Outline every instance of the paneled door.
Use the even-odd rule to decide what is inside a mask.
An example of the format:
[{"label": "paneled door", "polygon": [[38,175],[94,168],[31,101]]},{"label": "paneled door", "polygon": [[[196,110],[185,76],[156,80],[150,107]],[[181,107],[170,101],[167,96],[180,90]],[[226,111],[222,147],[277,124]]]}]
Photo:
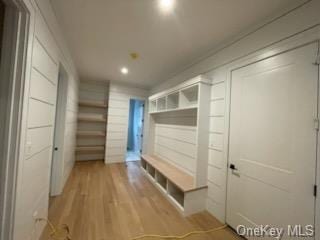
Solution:
[{"label": "paneled door", "polygon": [[306,233],[303,227],[314,223],[315,207],[314,184],[315,186],[318,116],[318,67],[314,64],[318,49],[318,44],[314,43],[243,67],[232,72],[231,89],[228,183],[227,200],[227,223],[236,230],[239,225],[250,227],[265,225],[284,229],[283,239],[288,238],[287,233],[288,225],[298,224],[302,226],[301,233]]}]

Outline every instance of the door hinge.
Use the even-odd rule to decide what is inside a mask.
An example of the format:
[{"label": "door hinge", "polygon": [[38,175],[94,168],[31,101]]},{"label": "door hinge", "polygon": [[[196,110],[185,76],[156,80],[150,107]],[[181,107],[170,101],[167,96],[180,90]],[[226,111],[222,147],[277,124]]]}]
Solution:
[{"label": "door hinge", "polygon": [[314,192],[313,193],[314,197],[317,197],[317,185],[314,185]]},{"label": "door hinge", "polygon": [[315,118],[314,121],[314,127],[316,131],[319,131],[319,118]]}]

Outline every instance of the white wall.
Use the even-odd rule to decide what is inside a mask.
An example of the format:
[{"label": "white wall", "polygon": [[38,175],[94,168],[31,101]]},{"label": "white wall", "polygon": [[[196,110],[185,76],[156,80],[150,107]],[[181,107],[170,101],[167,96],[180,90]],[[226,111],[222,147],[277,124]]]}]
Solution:
[{"label": "white wall", "polygon": [[[138,99],[145,100],[148,95],[148,91],[146,90],[124,85],[118,84],[111,82],[110,85],[108,109],[107,138],[106,136],[106,153],[105,162],[107,163],[124,162],[126,157],[127,145],[129,113],[130,99]],[[144,145],[147,143],[146,138],[144,139]],[[147,105],[145,111],[145,116],[147,111]],[[146,137],[147,135],[145,132],[144,135]]]},{"label": "white wall", "polygon": [[[230,70],[232,65],[240,63],[243,58],[251,57],[261,54],[270,54],[283,45],[296,41],[303,38],[319,26],[320,22],[320,1],[314,0],[267,23],[262,23],[260,28],[256,29],[252,29],[251,33],[244,35],[230,45],[222,47],[211,56],[191,66],[174,77],[160,84],[152,89],[153,93],[172,87],[184,81],[200,74],[207,74],[213,81],[210,105],[211,105],[210,122],[210,142],[208,148],[209,154],[208,177],[208,191],[207,210],[221,221],[225,221],[226,184],[227,168],[228,134],[228,116],[229,110],[228,95],[230,90],[229,79]],[[292,42],[290,37],[294,38]]]},{"label": "white wall", "polygon": [[28,46],[28,51],[26,80],[23,115],[23,126],[21,140],[21,155],[19,161],[17,188],[15,221],[14,232],[14,239],[18,240],[25,239],[38,239],[44,224],[38,225],[34,228],[34,217],[47,217],[52,157],[53,138],[55,119],[57,88],[59,68],[61,63],[68,74],[68,92],[67,109],[65,125],[65,146],[63,154],[63,172],[62,174],[64,183],[67,179],[74,164],[74,155],[77,112],[78,92],[78,79],[76,71],[70,56],[62,40],[63,38],[49,3],[47,0],[40,1],[24,0],[25,4],[29,7],[31,21],[30,22],[30,36]]}]

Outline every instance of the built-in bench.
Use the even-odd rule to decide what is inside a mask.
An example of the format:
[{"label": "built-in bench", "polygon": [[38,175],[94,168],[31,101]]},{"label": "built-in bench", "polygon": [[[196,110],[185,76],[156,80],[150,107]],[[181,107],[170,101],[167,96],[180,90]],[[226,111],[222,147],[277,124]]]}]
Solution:
[{"label": "built-in bench", "polygon": [[141,167],[145,173],[151,181],[169,200],[184,216],[189,215],[201,211],[205,209],[205,200],[206,196],[207,186],[201,186],[196,187],[194,177],[176,167],[157,156],[153,155],[142,155],[141,160]]}]

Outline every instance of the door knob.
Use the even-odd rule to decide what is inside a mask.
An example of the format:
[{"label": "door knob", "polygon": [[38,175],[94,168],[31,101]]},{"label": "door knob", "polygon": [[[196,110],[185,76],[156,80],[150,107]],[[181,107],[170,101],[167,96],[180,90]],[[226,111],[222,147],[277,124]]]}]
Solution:
[{"label": "door knob", "polygon": [[234,164],[230,164],[230,169],[234,170],[238,170],[237,169]]},{"label": "door knob", "polygon": [[58,147],[55,147],[54,150],[57,151],[58,151]]}]

